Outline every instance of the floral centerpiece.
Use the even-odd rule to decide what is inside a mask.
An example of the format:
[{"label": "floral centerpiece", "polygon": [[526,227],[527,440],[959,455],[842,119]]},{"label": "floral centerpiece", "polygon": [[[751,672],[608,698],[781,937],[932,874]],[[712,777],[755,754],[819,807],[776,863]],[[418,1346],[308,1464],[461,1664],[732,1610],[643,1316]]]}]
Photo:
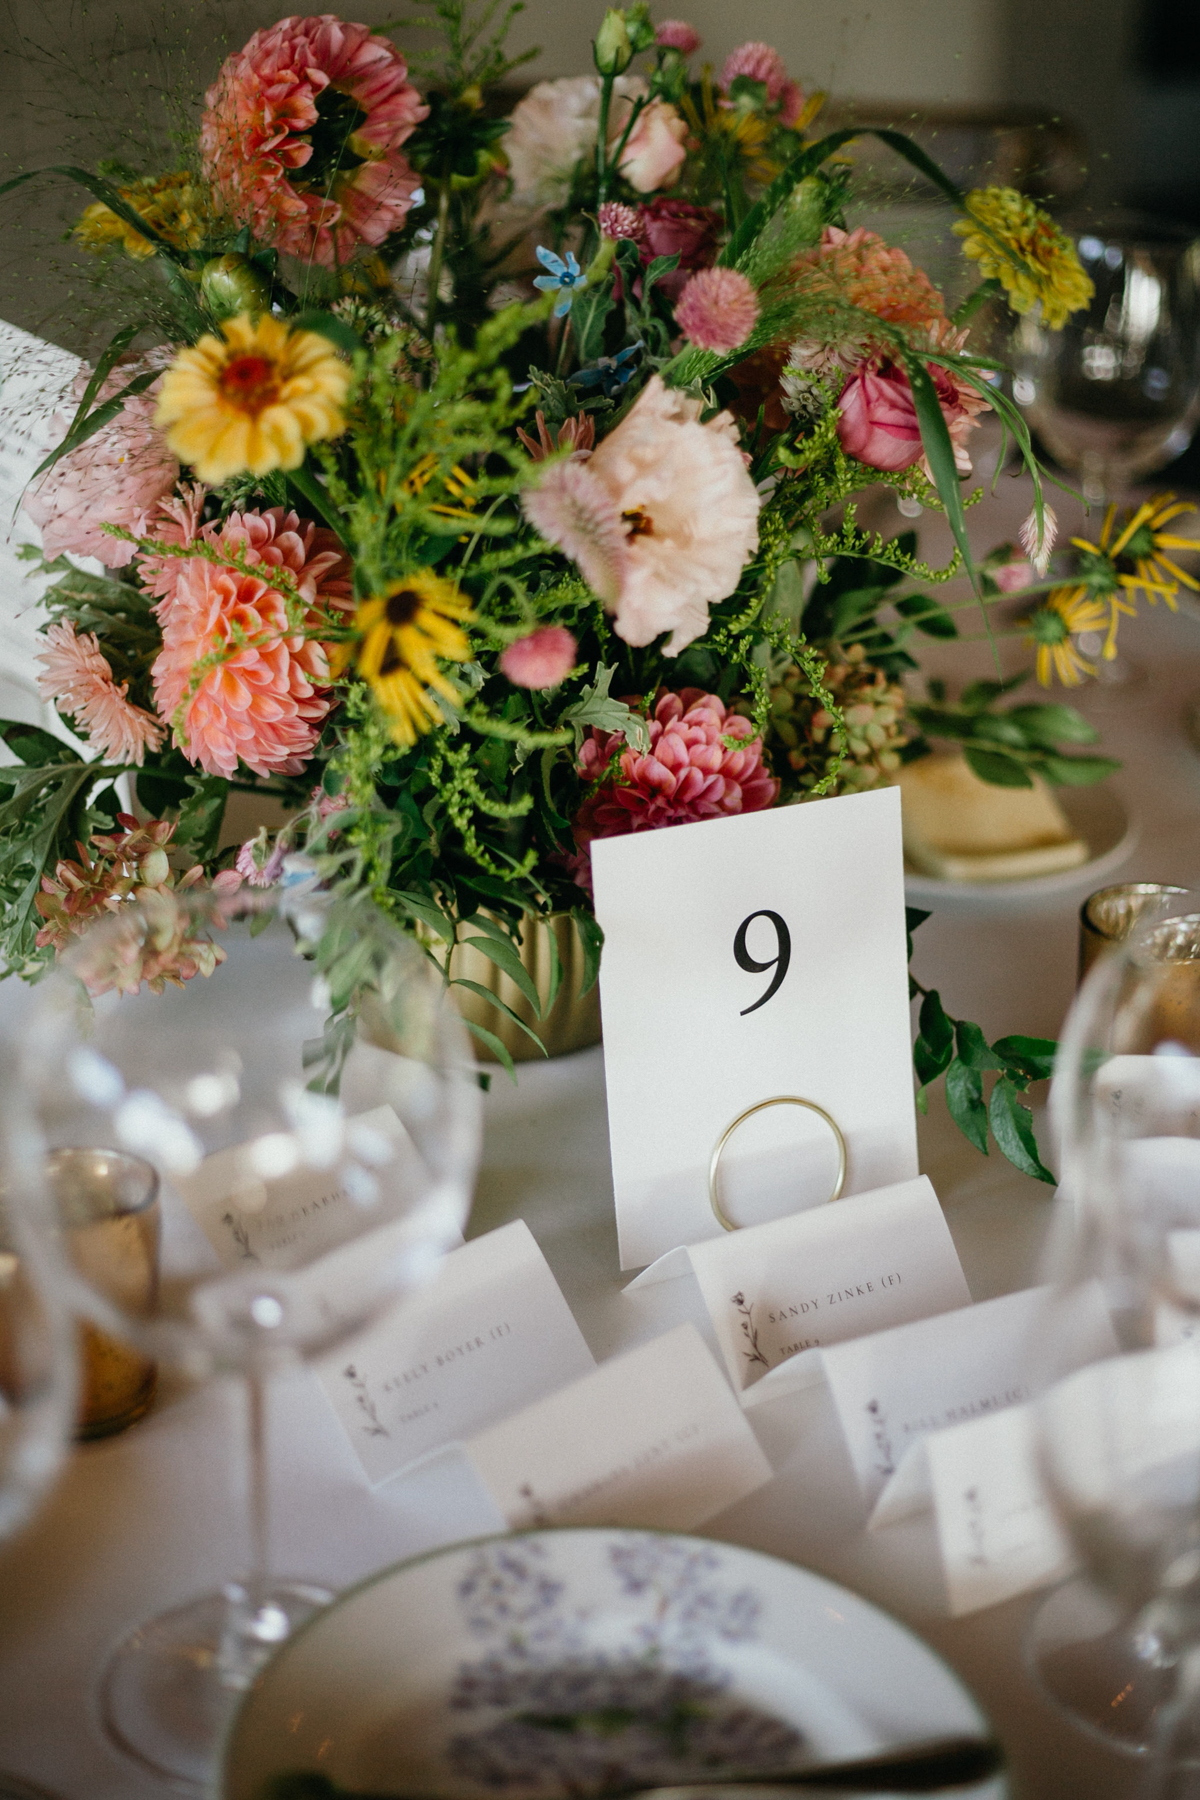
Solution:
[{"label": "floral centerpiece", "polygon": [[[145,300],[78,384],[76,409],[26,497],[50,572],[42,684],[81,747],[21,725],[3,728],[18,764],[0,771],[0,872],[6,964],[27,975],[125,894],[201,878],[271,885],[294,857],[323,881],[362,888],[437,954],[465,937],[541,1005],[517,948],[523,924],[571,915],[594,973],[602,939],[590,907],[589,847],[596,837],[798,802],[885,782],[935,734],[959,740],[978,775],[1009,784],[1095,780],[1114,765],[1078,748],[1094,734],[1067,706],[1000,706],[1012,680],[915,703],[902,686],[918,633],[954,638],[957,617],[936,590],[965,569],[977,608],[1026,591],[1039,675],[1082,676],[1077,633],[1102,625],[1110,642],[1136,591],[1173,596],[1169,504],[1106,527],[1068,583],[1049,574],[1056,527],[1023,421],[970,341],[970,317],[993,296],[1059,325],[1091,292],[1069,240],[1030,201],[1006,189],[961,193],[906,137],[879,133],[944,195],[981,282],[957,312],[903,250],[848,222],[850,132],[816,133],[819,110],[768,45],[749,41],[713,70],[693,29],[638,5],[605,13],[592,46],[593,72],[535,85],[504,115],[505,18],[436,0],[446,50],[418,75],[389,35],[327,15],[281,19],[218,68],[183,166],[113,175],[66,168],[92,195],[74,236],[99,257],[133,260]],[[1047,1072],[1052,1045],[1016,1037],[994,1045],[925,994],[916,1066],[924,1084],[948,1069],[950,1106],[968,1134],[1046,1179],[1020,1095]],[[1021,540],[975,565],[964,529],[972,436],[987,409],[996,410],[1032,472],[1035,500]],[[948,518],[958,550],[948,567],[927,566],[911,533],[886,540],[858,526],[854,496],[876,482]],[[239,788],[273,798],[292,813],[287,827],[220,850],[226,798]]]}]

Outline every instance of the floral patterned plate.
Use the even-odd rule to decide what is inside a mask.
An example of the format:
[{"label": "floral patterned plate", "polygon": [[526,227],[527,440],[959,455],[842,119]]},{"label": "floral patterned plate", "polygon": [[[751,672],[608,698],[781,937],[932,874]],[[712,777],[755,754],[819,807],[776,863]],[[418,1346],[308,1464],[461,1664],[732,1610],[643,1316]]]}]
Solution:
[{"label": "floral patterned plate", "polygon": [[[867,1753],[904,1740],[988,1729],[980,1711],[941,1660],[900,1625],[847,1590],[794,1566],[745,1548],[685,1536],[613,1529],[539,1530],[460,1546],[386,1570],[316,1616],[274,1657],[245,1698],[226,1743],[219,1793],[223,1800],[261,1800],[274,1776],[317,1769],[349,1789],[367,1792],[433,1791],[463,1800],[485,1795],[576,1796],[630,1783],[646,1784]],[[995,1780],[973,1792],[1002,1800],[1005,1784]]]}]

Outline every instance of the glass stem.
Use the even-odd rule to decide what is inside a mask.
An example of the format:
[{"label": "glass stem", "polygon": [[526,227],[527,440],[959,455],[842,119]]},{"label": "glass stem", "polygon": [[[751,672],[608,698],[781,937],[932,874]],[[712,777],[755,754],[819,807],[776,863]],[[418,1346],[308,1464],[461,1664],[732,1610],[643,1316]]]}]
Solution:
[{"label": "glass stem", "polygon": [[246,1371],[249,1533],[250,1557],[245,1584],[256,1606],[268,1585],[270,1574],[270,1521],[267,1443],[268,1372],[260,1358],[254,1357]]}]

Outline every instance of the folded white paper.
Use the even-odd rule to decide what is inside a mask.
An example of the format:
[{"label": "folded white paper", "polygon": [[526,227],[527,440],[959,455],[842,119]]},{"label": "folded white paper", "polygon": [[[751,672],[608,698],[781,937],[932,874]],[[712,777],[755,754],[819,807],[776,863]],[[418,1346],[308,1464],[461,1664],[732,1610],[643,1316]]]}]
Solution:
[{"label": "folded white paper", "polygon": [[872,1516],[871,1530],[907,1516],[932,1499],[951,1615],[956,1616],[983,1608],[1068,1575],[1075,1563],[1072,1547],[1045,1494],[1039,1473],[1032,1416],[1028,1405],[1016,1405],[927,1436],[912,1446]]},{"label": "folded white paper", "polygon": [[537,1525],[608,1525],[690,1531],[770,1480],[772,1469],[696,1327],[686,1324],[605,1364],[578,1381],[466,1442],[469,1457],[513,1529]]},{"label": "folded white paper", "polygon": [[302,1125],[295,1133],[273,1133],[210,1155],[189,1175],[174,1173],[171,1180],[227,1270],[255,1264],[274,1270],[296,1269],[344,1240],[350,1219],[360,1219],[363,1202],[378,1192],[381,1178],[390,1185],[406,1181],[415,1193],[431,1189],[434,1183],[405,1126],[390,1106],[383,1105],[344,1121],[334,1113],[321,1137],[321,1159],[327,1166],[311,1166]]},{"label": "folded white paper", "polygon": [[540,1249],[525,1223],[518,1220],[455,1249],[443,1260],[433,1282],[392,1311],[368,1333],[318,1366],[319,1378],[372,1483],[382,1481],[427,1452],[476,1431],[490,1419],[502,1418],[594,1368],[593,1358]]},{"label": "folded white paper", "polygon": [[821,1380],[820,1348],[900,1323],[965,1306],[971,1298],[942,1210],[928,1177],[920,1177],[675,1251],[659,1260],[627,1286],[627,1294],[666,1279],[694,1272],[735,1388],[750,1405]]},{"label": "folded white paper", "polygon": [[[917,1439],[1022,1402],[1029,1398],[1029,1345],[1039,1309],[1046,1304],[1047,1288],[1022,1291],[844,1343],[821,1352],[824,1369],[864,1499],[873,1503],[899,1471]],[[1100,1287],[1089,1288],[1071,1341],[1076,1365],[1116,1352],[1117,1346]]]},{"label": "folded white paper", "polygon": [[[847,1193],[861,1192],[917,1174],[908,999],[899,792],[887,790],[594,841],[591,850],[597,916],[605,934],[602,992],[608,1113],[621,1268],[639,1268],[673,1248],[721,1235],[708,1196],[708,1167],[718,1137],[741,1112],[770,1096],[794,1095],[816,1102],[836,1119],[848,1145]],[[734,1135],[721,1161],[722,1203],[738,1225],[759,1224],[824,1200],[833,1187],[837,1152],[828,1127],[809,1111],[781,1105],[757,1115]]]}]

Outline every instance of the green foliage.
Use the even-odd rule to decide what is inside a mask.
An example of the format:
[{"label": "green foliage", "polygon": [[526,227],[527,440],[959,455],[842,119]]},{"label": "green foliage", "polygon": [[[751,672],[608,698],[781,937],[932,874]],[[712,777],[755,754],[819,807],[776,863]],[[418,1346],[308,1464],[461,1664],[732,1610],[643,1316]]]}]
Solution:
[{"label": "green foliage", "polygon": [[911,702],[907,712],[922,734],[909,745],[910,758],[927,752],[927,738],[944,738],[962,745],[968,764],[981,779],[1000,786],[1031,787],[1035,775],[1052,785],[1088,785],[1104,779],[1119,769],[1119,763],[1107,756],[1068,754],[1062,746],[1097,743],[1099,734],[1078,711],[1062,703],[1031,703],[1000,709],[997,702],[1027,679],[1024,673],[1005,681],[976,681],[965,688],[956,703],[948,703],[942,688],[934,684],[929,702]]}]

